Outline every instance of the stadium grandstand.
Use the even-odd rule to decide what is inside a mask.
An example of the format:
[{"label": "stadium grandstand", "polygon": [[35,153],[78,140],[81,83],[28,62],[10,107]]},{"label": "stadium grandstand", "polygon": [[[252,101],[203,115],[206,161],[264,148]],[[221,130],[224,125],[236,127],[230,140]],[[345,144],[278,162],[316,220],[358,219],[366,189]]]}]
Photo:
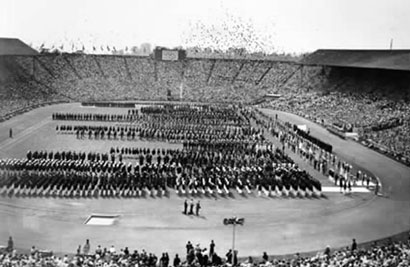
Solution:
[{"label": "stadium grandstand", "polygon": [[[40,54],[17,39],[0,39],[0,192],[2,220],[0,236],[6,244],[0,248],[0,265],[5,266],[229,266],[408,266],[410,245],[408,203],[410,151],[409,121],[410,52],[406,50],[319,50],[299,60],[281,60],[254,58],[192,57],[180,50],[168,50],[166,56],[104,55],[58,52]],[[246,217],[233,223],[233,235],[223,219],[231,216]]]},{"label": "stadium grandstand", "polygon": [[0,38],[0,51],[2,56],[5,55],[14,55],[12,56],[21,55],[37,55],[38,53],[36,50],[31,47],[20,40],[19,39],[11,38]]},{"label": "stadium grandstand", "polygon": [[305,65],[320,66],[343,67],[358,68],[391,70],[400,71],[410,71],[410,50],[328,50],[320,49],[302,59],[301,63]]}]

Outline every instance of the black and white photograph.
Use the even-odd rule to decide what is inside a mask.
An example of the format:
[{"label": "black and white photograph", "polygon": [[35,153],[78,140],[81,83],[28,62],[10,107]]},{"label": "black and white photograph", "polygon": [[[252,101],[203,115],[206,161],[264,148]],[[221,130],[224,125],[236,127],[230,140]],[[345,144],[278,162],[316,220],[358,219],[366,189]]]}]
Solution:
[{"label": "black and white photograph", "polygon": [[0,267],[406,267],[410,266],[410,0],[63,0],[0,0]]}]

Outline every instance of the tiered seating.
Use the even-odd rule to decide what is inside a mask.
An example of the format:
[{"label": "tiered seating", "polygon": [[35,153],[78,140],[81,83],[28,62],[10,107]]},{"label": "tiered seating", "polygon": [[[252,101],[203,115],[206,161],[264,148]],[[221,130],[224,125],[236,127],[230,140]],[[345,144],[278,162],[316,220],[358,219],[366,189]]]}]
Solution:
[{"label": "tiered seating", "polygon": [[182,62],[170,62],[160,61],[156,63],[157,77],[160,88],[156,88],[161,90],[161,94],[168,95],[168,90],[170,91],[172,99],[173,98],[179,99],[181,86],[184,87],[183,82],[184,66]]},{"label": "tiered seating", "polygon": [[386,71],[368,70],[332,70],[330,73],[320,68],[312,68],[304,67],[303,85],[294,87],[302,88],[298,91],[283,92],[284,97],[271,103],[273,108],[294,113],[319,123],[329,125],[334,125],[347,131],[355,130],[360,136],[364,143],[405,162],[410,162],[408,148],[408,138],[405,130],[407,119],[410,115],[409,98],[410,87],[405,82],[410,76],[406,73],[398,73]]},{"label": "tiered seating", "polygon": [[261,257],[254,258],[250,256],[245,260],[239,261],[235,254],[232,265],[232,254],[229,250],[223,260],[214,248],[210,251],[198,245],[194,247],[190,241],[186,244],[186,251],[175,256],[172,262],[166,251],[159,259],[154,253],[148,253],[143,249],[131,251],[126,247],[118,251],[114,246],[103,249],[100,245],[93,247],[87,239],[83,247],[79,246],[75,255],[70,257],[66,255],[63,257],[53,256],[53,252],[49,250],[40,250],[33,246],[28,254],[18,254],[13,245],[10,241],[8,246],[0,252],[0,266],[48,266],[52,267],[63,266],[118,266],[129,267],[137,265],[151,267],[159,266],[164,267],[172,266],[176,267],[197,265],[217,267],[229,265],[245,267],[260,266],[275,267],[292,266],[356,266],[360,267],[371,266],[395,266],[402,267],[409,266],[409,259],[408,255],[410,244],[408,237],[402,237],[401,240],[394,241],[390,238],[379,243],[375,242],[370,245],[365,246],[357,245],[355,239],[351,246],[339,249],[331,249],[329,246],[313,255],[309,254],[303,256],[299,253],[283,257],[268,256],[267,252],[261,253]]},{"label": "tiered seating", "polygon": [[[173,99],[178,99],[182,90],[182,100],[206,102],[234,102],[249,103],[262,97],[268,93],[278,93],[284,97],[272,103],[272,107],[298,114],[320,123],[340,125],[349,130],[356,129],[366,142],[385,146],[391,155],[408,156],[407,140],[404,131],[399,130],[405,127],[410,110],[408,103],[409,97],[408,74],[377,70],[362,70],[361,75],[356,75],[357,70],[347,69],[328,70],[317,67],[303,67],[303,72],[299,65],[293,63],[218,59],[189,59],[184,62],[158,62],[148,57],[53,54],[47,54],[36,56],[2,57],[0,66],[1,72],[1,81],[3,100],[7,100],[2,107],[2,114],[37,103],[66,99],[80,101],[132,99],[149,100],[167,100],[169,91]],[[399,134],[396,145],[385,140],[392,132]],[[390,121],[401,122],[391,126]],[[31,95],[27,94],[26,88],[30,88]]]}]

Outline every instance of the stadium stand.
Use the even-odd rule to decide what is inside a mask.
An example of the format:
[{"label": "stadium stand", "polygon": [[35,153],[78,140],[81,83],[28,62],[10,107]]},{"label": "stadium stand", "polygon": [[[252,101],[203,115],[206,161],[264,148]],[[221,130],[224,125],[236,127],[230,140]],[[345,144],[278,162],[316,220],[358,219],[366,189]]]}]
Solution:
[{"label": "stadium stand", "polygon": [[398,70],[409,71],[410,69],[410,50],[328,50],[320,49],[301,60],[301,64],[308,65],[325,66],[340,67],[361,68]]},{"label": "stadium stand", "polygon": [[249,257],[245,259],[237,259],[236,254],[233,258],[230,251],[223,257],[219,256],[217,251],[208,252],[206,248],[194,246],[188,241],[186,255],[176,255],[171,259],[166,251],[159,257],[142,249],[131,251],[127,246],[118,250],[113,246],[103,248],[98,244],[94,249],[87,239],[83,247],[79,246],[77,253],[63,256],[53,255],[52,251],[39,250],[34,245],[28,253],[18,253],[10,240],[0,253],[0,264],[5,267],[14,266],[48,266],[52,267],[97,266],[143,266],[152,267],[156,266],[165,267],[172,266],[176,267],[189,266],[210,266],[214,267],[225,266],[239,266],[243,267],[262,266],[272,267],[295,266],[356,266],[360,267],[371,266],[393,266],[402,267],[409,266],[410,238],[404,236],[397,240],[388,239],[379,243],[375,242],[366,246],[358,246],[354,240],[351,245],[344,248],[336,249],[327,248],[312,255],[302,255],[298,253],[294,255],[278,257],[270,256],[265,252],[260,254],[263,256],[257,258]]},{"label": "stadium stand", "polygon": [[[4,120],[14,115],[45,104],[67,101],[90,102],[108,100],[169,100],[169,95],[176,100],[200,102],[248,104],[272,93],[282,96],[278,99],[262,105],[293,113],[324,125],[334,127],[343,132],[358,132],[358,141],[406,163],[410,163],[409,115],[409,68],[407,51],[388,52],[376,51],[371,54],[361,51],[320,51],[304,59],[302,63],[260,60],[208,59],[188,59],[182,62],[160,62],[147,57],[70,54],[25,54],[19,50],[23,46],[19,44],[16,49],[0,55],[0,117]],[[138,196],[144,191],[155,194],[171,188],[179,192],[214,191],[221,192],[253,190],[269,193],[303,195],[321,191],[321,184],[307,173],[300,170],[288,156],[264,140],[259,129],[250,127],[248,118],[257,115],[242,109],[239,115],[229,108],[222,108],[175,105],[173,110],[166,106],[153,106],[140,109],[141,113],[110,116],[103,114],[55,113],[52,118],[68,124],[58,126],[57,133],[74,135],[79,139],[103,140],[112,138],[131,139],[136,138],[183,143],[183,150],[147,150],[131,146],[114,147],[105,154],[64,151],[30,151],[25,159],[0,159],[1,193],[10,195],[25,194],[33,196],[89,196],[93,195],[112,196]],[[363,250],[349,249],[332,252],[328,251],[315,257],[265,261],[260,263],[270,266],[408,266],[409,240]],[[152,254],[108,251],[86,255],[80,251],[76,257],[63,257],[45,256],[34,249],[31,254],[19,255],[13,250],[0,252],[0,263],[4,266],[29,265],[70,266],[115,264],[122,266],[156,266],[158,258]],[[312,163],[319,170],[326,169],[322,163],[332,162],[331,146],[295,129],[293,125],[277,123],[264,126],[290,148]],[[135,123],[129,126],[69,125],[70,120],[101,122],[109,121]],[[201,252],[187,255],[187,265],[197,262],[201,265],[222,266],[220,259],[202,262]],[[240,265],[253,266],[254,262],[250,259]],[[2,41],[0,50],[10,43]],[[169,266],[161,258],[161,267]],[[126,158],[138,163],[131,166]],[[349,166],[339,168],[350,170]]]},{"label": "stadium stand", "polygon": [[[303,66],[297,79],[299,80],[298,91],[294,92],[288,90],[279,91],[284,96],[265,106],[297,114],[320,124],[339,130],[341,134],[348,132],[358,132],[358,141],[406,164],[410,164],[409,141],[407,132],[409,121],[410,109],[409,104],[410,88],[408,82],[410,78],[410,61],[408,61],[408,51],[370,51],[334,51],[320,50],[302,60]],[[402,60],[393,60],[391,56],[403,55]],[[285,87],[289,87],[289,81]]]},{"label": "stadium stand", "polygon": [[20,40],[15,38],[0,38],[0,55],[36,55],[39,53],[38,52]]},{"label": "stadium stand", "polygon": [[56,53],[36,55],[33,50],[17,39],[0,39],[0,71],[1,103],[0,116],[2,120],[40,105],[65,101],[90,102],[108,100],[177,100],[197,102],[264,103],[266,94],[278,94],[281,98],[264,105],[297,114],[341,132],[356,132],[360,142],[397,159],[409,163],[410,154],[408,134],[410,109],[408,104],[410,100],[409,87],[410,52],[406,50],[319,50],[296,63],[291,61],[278,61],[243,59],[205,58],[189,58],[183,61],[166,62],[154,60],[150,57],[75,54]]}]

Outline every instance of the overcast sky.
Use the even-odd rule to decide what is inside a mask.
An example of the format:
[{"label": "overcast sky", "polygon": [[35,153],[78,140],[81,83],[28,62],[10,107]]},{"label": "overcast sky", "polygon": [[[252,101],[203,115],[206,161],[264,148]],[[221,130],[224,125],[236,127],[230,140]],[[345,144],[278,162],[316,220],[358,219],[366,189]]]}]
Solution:
[{"label": "overcast sky", "polygon": [[[82,43],[86,45],[114,45],[119,47],[138,45],[144,42],[171,47],[186,44],[187,40],[193,39],[193,44],[199,40],[208,38],[202,29],[210,29],[215,25],[233,23],[238,32],[243,31],[235,26],[243,24],[248,28],[246,34],[252,33],[259,40],[265,40],[264,44],[279,51],[292,52],[304,52],[322,48],[348,48],[385,49],[389,48],[391,38],[394,39],[393,48],[410,49],[410,0],[240,0],[114,0],[0,0],[0,37],[17,37],[30,44],[37,45],[42,43],[59,45],[63,43],[68,46],[70,42]],[[225,35],[217,42],[230,42],[229,34],[217,30],[218,35]]]}]

